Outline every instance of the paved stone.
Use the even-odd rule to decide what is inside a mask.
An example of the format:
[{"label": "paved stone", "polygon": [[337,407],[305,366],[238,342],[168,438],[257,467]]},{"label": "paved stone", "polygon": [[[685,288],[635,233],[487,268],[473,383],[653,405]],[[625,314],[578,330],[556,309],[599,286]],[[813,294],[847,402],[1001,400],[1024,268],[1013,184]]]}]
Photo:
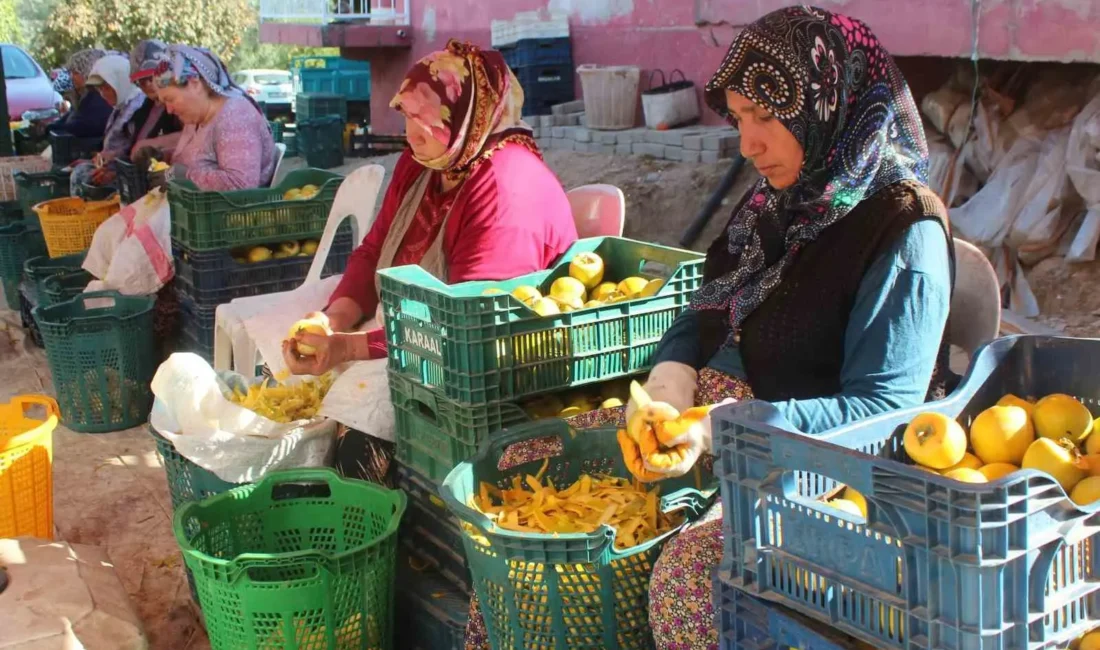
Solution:
[{"label": "paved stone", "polygon": [[679,147],[666,145],[665,148],[664,158],[673,161],[682,161],[683,148]]},{"label": "paved stone", "polygon": [[635,155],[648,155],[657,158],[664,158],[666,149],[665,145],[644,142],[634,144],[632,150]]},{"label": "paved stone", "polygon": [[704,150],[713,151],[725,151],[739,146],[739,136],[732,134],[725,134],[721,135],[710,135],[704,138],[703,143]]},{"label": "paved stone", "polygon": [[582,99],[552,106],[552,115],[566,115],[574,113],[580,113],[584,111],[584,100]]},{"label": "paved stone", "polygon": [[551,132],[552,130],[552,137],[557,138],[562,138],[566,137],[566,127],[560,126],[553,126]]},{"label": "paved stone", "polygon": [[701,152],[700,153],[700,161],[704,163],[717,163],[719,159],[719,151],[712,151],[706,150]]},{"label": "paved stone", "polygon": [[587,128],[577,127],[573,130],[572,139],[578,142],[592,142],[593,140],[592,133]]},{"label": "paved stone", "polygon": [[701,152],[699,151],[689,150],[685,148],[680,153],[682,162],[689,162],[696,163],[700,162],[701,158]]},{"label": "paved stone", "polygon": [[621,144],[616,144],[614,148],[616,155],[632,155],[633,153],[632,149],[633,145],[629,143],[623,143]]},{"label": "paved stone", "polygon": [[685,150],[701,151],[703,147],[703,140],[704,136],[700,134],[693,135],[685,135],[683,138],[683,146]]}]

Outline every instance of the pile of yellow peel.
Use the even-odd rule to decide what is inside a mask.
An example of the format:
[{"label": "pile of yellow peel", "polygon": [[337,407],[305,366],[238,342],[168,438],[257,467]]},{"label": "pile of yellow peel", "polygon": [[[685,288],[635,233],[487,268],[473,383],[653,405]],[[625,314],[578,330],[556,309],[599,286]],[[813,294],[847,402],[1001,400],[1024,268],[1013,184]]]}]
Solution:
[{"label": "pile of yellow peel", "polygon": [[316,416],[321,407],[322,402],[333,382],[331,372],[321,377],[287,385],[269,385],[267,381],[249,386],[247,393],[237,390],[230,396],[230,401],[275,422],[287,423],[311,419]]}]

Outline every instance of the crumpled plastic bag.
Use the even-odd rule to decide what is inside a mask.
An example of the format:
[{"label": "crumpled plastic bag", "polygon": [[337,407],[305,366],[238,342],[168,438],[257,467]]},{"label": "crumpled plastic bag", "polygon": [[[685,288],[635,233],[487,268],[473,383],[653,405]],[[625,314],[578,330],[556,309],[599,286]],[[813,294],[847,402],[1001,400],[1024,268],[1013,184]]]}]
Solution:
[{"label": "crumpled plastic bag", "polygon": [[114,289],[126,295],[148,295],[157,293],[174,275],[171,250],[170,226],[171,220],[167,194],[155,189],[141,199],[124,207],[98,227],[82,267],[102,282],[105,288]]},{"label": "crumpled plastic bag", "polygon": [[150,384],[156,398],[149,422],[157,432],[172,443],[178,453],[227,482],[238,483],[255,482],[271,471],[296,468],[330,466],[335,441],[336,422],[319,415],[315,418],[286,424],[274,422],[235,404],[225,397],[225,392],[234,385],[247,380],[231,373],[217,373],[202,357],[189,353],[176,353],[161,365]]},{"label": "crumpled plastic bag", "polygon": [[1070,183],[1085,202],[1086,215],[1067,256],[1070,261],[1090,261],[1095,259],[1097,243],[1100,238],[1100,90],[1097,90],[1090,101],[1077,116],[1071,128],[1066,156],[1066,167]]}]

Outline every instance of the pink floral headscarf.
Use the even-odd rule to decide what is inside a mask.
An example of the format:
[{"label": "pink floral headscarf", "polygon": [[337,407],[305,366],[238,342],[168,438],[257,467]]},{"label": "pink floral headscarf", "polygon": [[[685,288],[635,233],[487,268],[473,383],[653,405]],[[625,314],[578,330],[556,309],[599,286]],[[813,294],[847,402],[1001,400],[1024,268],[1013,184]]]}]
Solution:
[{"label": "pink floral headscarf", "polygon": [[530,135],[530,128],[520,119],[524,96],[522,88],[500,53],[494,50],[481,50],[473,45],[452,40],[444,50],[435,52],[423,58],[412,67],[390,105],[417,123],[448,148],[443,155],[433,160],[416,159],[424,166],[460,178],[468,174],[478,162],[488,156],[504,140],[522,140],[525,145],[537,152],[537,147]]}]

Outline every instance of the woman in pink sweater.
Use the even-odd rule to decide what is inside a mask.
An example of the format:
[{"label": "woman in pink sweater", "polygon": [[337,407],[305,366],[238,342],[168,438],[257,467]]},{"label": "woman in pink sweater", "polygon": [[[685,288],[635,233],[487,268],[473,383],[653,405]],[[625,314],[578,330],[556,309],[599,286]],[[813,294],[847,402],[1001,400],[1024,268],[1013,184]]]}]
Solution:
[{"label": "woman in pink sweater", "polygon": [[171,166],[166,178],[191,180],[202,191],[220,191],[256,188],[269,185],[274,174],[277,158],[275,144],[260,107],[232,81],[224,64],[209,50],[180,45],[171,45],[157,69],[158,96],[170,113],[176,116],[185,124],[178,143],[170,158]]}]

